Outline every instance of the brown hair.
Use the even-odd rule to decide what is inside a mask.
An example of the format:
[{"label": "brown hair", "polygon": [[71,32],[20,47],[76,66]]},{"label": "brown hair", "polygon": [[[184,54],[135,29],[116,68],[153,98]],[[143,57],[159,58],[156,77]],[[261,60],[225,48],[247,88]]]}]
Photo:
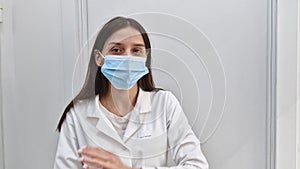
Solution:
[{"label": "brown hair", "polygon": [[60,119],[58,124],[57,129],[60,132],[63,123],[65,119],[67,114],[74,105],[78,100],[87,99],[93,97],[98,94],[101,96],[105,96],[108,91],[108,85],[109,83],[106,77],[102,74],[101,69],[95,62],[95,58],[93,52],[96,48],[101,52],[105,43],[108,38],[115,32],[123,28],[127,27],[131,27],[139,31],[144,41],[147,52],[147,56],[146,65],[148,67],[149,73],[143,76],[137,83],[140,88],[145,91],[151,91],[156,90],[153,80],[150,66],[151,60],[151,48],[150,41],[148,35],[143,27],[136,20],[129,18],[119,17],[115,17],[107,22],[103,27],[98,34],[93,47],[91,55],[85,80],[84,84],[82,88],[76,97],[68,104],[63,113]]}]

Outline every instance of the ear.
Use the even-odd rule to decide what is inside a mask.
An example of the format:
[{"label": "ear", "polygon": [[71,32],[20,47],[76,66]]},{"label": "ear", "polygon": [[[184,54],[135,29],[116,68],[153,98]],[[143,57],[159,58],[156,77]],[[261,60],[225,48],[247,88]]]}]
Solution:
[{"label": "ear", "polygon": [[104,57],[103,56],[98,49],[95,49],[93,53],[93,56],[94,54],[96,64],[100,67],[103,65],[104,61]]}]

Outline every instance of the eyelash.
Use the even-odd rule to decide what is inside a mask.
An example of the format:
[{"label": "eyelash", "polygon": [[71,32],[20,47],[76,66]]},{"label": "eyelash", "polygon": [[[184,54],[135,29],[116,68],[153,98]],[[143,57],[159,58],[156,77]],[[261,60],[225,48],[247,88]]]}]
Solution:
[{"label": "eyelash", "polygon": [[140,53],[143,51],[140,49],[133,49],[134,52],[138,52],[137,51]]},{"label": "eyelash", "polygon": [[115,53],[119,53],[116,51],[114,50],[120,50],[118,51],[122,50],[119,48],[113,48],[112,47],[111,52]]},{"label": "eyelash", "polygon": [[[112,53],[121,53],[122,50],[125,50],[120,48],[115,47],[110,50]],[[134,53],[142,53],[143,51],[143,49],[136,48],[132,50]],[[116,51],[117,50],[119,51]]]}]

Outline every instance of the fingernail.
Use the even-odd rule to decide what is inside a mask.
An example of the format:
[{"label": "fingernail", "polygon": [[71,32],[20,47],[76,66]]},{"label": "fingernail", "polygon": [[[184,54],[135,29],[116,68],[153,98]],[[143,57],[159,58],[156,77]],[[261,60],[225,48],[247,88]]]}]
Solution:
[{"label": "fingernail", "polygon": [[83,157],[81,157],[77,159],[79,160],[77,161],[83,162],[84,158]]},{"label": "fingernail", "polygon": [[85,147],[87,146],[85,146],[81,147],[78,151],[80,153],[82,153],[83,149],[87,148]]},{"label": "fingernail", "polygon": [[85,164],[84,163],[83,168],[85,169],[89,166]]}]

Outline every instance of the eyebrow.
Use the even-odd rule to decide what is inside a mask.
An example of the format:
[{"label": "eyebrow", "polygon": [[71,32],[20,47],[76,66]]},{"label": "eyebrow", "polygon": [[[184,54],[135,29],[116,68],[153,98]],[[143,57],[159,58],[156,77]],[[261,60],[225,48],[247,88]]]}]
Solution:
[{"label": "eyebrow", "polygon": [[[109,45],[123,45],[123,43],[115,42],[110,42]],[[137,44],[133,44],[133,46],[136,46],[145,47],[145,45],[140,43],[135,43]]]}]

